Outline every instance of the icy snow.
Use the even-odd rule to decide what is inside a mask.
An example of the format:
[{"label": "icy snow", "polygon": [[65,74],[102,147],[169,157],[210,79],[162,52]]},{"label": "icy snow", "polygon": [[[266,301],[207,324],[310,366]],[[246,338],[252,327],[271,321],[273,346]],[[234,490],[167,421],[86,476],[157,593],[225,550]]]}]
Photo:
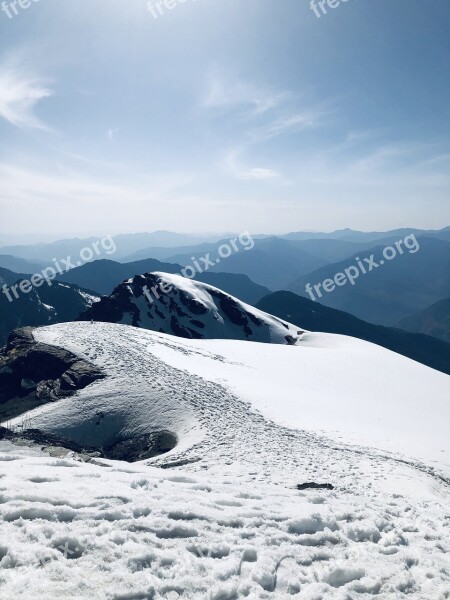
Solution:
[{"label": "icy snow", "polygon": [[45,304],[46,303],[41,302],[41,305],[49,311],[53,311],[56,309],[53,306]]},{"label": "icy snow", "polygon": [[81,295],[87,302],[88,306],[92,305],[94,303],[99,301],[100,300],[100,296],[95,295],[87,293],[82,290],[78,290],[79,295]]},{"label": "icy snow", "polygon": [[[109,376],[68,398],[26,414],[33,427],[73,438],[82,443],[101,445],[120,435],[145,433],[164,428],[177,434],[180,444],[168,454],[135,464],[99,459],[99,464],[85,464],[72,453],[55,459],[36,449],[0,442],[0,598],[102,600],[170,599],[221,600],[243,598],[257,599],[344,600],[359,598],[442,600],[450,597],[449,539],[448,436],[448,377],[376,346],[341,336],[308,333],[298,346],[278,346],[238,341],[186,340],[126,326],[100,323],[73,323],[35,329],[36,340],[62,346],[102,367]],[[336,489],[297,491],[295,485],[310,481],[333,484]]]}]

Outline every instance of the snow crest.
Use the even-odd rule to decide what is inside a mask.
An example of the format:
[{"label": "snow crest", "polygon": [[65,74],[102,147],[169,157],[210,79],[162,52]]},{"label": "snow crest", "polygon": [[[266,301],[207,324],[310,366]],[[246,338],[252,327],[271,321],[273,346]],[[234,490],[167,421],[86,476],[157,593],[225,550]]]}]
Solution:
[{"label": "snow crest", "polygon": [[100,302],[95,304],[80,317],[84,320],[104,321],[125,324],[191,339],[231,339],[293,345],[300,341],[304,331],[300,327],[293,325],[257,309],[249,305],[213,286],[188,279],[179,275],[155,272],[143,275],[137,275],[118,286],[109,297],[104,297]]}]

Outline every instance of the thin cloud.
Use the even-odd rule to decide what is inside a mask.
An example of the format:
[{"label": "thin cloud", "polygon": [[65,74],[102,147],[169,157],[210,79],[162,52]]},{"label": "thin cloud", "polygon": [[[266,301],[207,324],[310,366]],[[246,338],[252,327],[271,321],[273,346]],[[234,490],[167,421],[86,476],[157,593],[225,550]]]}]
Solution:
[{"label": "thin cloud", "polygon": [[280,173],[270,169],[264,168],[253,168],[248,170],[241,173],[241,178],[249,180],[262,180],[273,179],[279,177]]},{"label": "thin cloud", "polygon": [[282,175],[277,171],[264,167],[255,167],[249,168],[240,164],[239,159],[241,153],[243,149],[238,150],[233,150],[229,152],[225,159],[225,166],[227,170],[233,177],[243,180],[269,180],[278,178]]},{"label": "thin cloud", "polygon": [[250,132],[251,143],[255,143],[265,141],[290,132],[317,126],[320,122],[320,118],[323,113],[315,112],[302,112],[285,117],[277,118],[271,122]]},{"label": "thin cloud", "polygon": [[117,128],[112,128],[107,130],[107,139],[111,142],[115,139],[117,134],[119,133],[119,129]]},{"label": "thin cloud", "polygon": [[4,65],[0,67],[0,116],[13,125],[22,128],[30,128],[49,129],[34,113],[36,105],[42,100],[52,96],[52,91],[46,87],[42,81],[37,77],[33,77],[13,67]]},{"label": "thin cloud", "polygon": [[279,92],[263,89],[251,84],[240,81],[226,81],[215,75],[209,79],[206,93],[202,103],[204,108],[211,109],[248,109],[254,115],[261,115],[273,109],[286,100],[287,94],[283,92]]},{"label": "thin cloud", "polygon": [[239,80],[227,80],[216,73],[209,77],[207,93],[203,99],[203,107],[209,110],[229,113],[235,121],[236,129],[234,136],[235,142],[225,155],[223,163],[226,170],[233,178],[251,180],[276,180],[281,183],[285,182],[283,176],[279,171],[259,165],[249,167],[244,165],[257,162],[256,147],[281,136],[295,134],[307,129],[321,126],[331,113],[322,106],[307,107],[298,105],[299,97],[287,91],[261,88],[251,82],[243,82]]}]

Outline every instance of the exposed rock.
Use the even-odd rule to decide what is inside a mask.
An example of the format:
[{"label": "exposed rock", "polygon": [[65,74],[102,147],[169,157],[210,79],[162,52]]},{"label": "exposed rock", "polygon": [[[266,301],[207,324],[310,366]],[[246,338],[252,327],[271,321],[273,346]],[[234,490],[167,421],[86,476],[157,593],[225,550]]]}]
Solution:
[{"label": "exposed rock", "polygon": [[179,276],[165,273],[147,273],[137,275],[122,282],[109,297],[104,297],[79,316],[79,320],[121,323],[190,339],[236,339],[268,343],[274,343],[294,345],[299,342],[303,333],[298,327],[271,315],[256,310],[251,306],[215,287]]},{"label": "exposed rock", "polygon": [[177,439],[175,435],[167,431],[161,431],[116,441],[106,448],[98,448],[90,446],[83,446],[70,439],[48,434],[36,429],[18,430],[12,431],[0,426],[0,440],[10,440],[19,445],[38,445],[52,456],[59,457],[66,455],[68,451],[76,453],[80,459],[91,463],[93,458],[105,458],[130,462],[140,461],[167,453],[177,445]]},{"label": "exposed rock", "polygon": [[179,294],[180,301],[190,310],[192,314],[197,315],[207,314],[207,308],[200,302],[194,298],[191,297],[182,291],[180,291]]},{"label": "exposed rock", "polygon": [[34,343],[34,338],[32,334],[33,327],[26,327],[14,330],[8,337],[6,348],[7,352],[15,348],[19,348],[23,346],[28,346]]},{"label": "exposed rock", "polygon": [[102,376],[99,370],[95,367],[83,360],[78,360],[70,366],[61,377],[61,390],[69,389],[73,390],[82,389],[86,387]]},{"label": "exposed rock", "polygon": [[110,459],[132,462],[143,460],[166,453],[173,449],[177,443],[177,437],[168,431],[161,431],[125,439],[116,442],[112,445],[103,449],[103,456]]},{"label": "exposed rock", "polygon": [[86,387],[95,381],[105,376],[97,367],[61,348],[40,343],[35,341],[32,332],[32,328],[28,327],[14,331],[9,335],[6,347],[0,350],[0,420],[17,416],[29,409],[30,405],[34,407],[47,402],[52,402],[73,394],[78,390]]},{"label": "exposed rock", "polygon": [[76,453],[78,459],[84,462],[90,462],[102,466],[110,466],[96,461],[93,459],[102,457],[102,452],[93,447],[81,446],[72,440],[45,433],[37,429],[29,429],[25,431],[12,431],[0,426],[0,440],[9,440],[20,446],[38,446],[52,456],[57,457],[65,457],[69,451]]},{"label": "exposed rock", "polygon": [[327,483],[323,483],[307,482],[309,483],[298,484],[297,487],[298,490],[313,489],[322,489],[333,490],[334,488],[333,484]]}]

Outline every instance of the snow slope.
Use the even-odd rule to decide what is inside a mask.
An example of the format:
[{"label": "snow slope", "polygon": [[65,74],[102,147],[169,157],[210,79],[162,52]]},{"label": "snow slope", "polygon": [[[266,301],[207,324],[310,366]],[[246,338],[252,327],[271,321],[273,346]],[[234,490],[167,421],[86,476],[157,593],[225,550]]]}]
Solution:
[{"label": "snow slope", "polygon": [[[248,347],[239,342],[215,340],[173,342],[162,337],[151,348],[152,352],[167,363],[213,381],[220,382],[266,417],[281,425],[294,429],[304,429],[324,434],[344,443],[361,444],[424,461],[450,476],[450,377],[374,344],[346,336],[320,333],[305,333],[295,349],[253,344]],[[213,358],[217,353],[223,358],[220,362]],[[180,344],[186,348],[187,352],[180,351]]]},{"label": "snow slope", "polygon": [[143,275],[137,275],[118,286],[109,297],[105,297],[81,316],[82,319],[126,324],[192,339],[226,339],[249,340],[269,343],[286,344],[295,344],[304,332],[298,326],[290,324],[249,305],[215,287],[177,275],[156,272]]},{"label": "snow slope", "polygon": [[[346,336],[318,333],[304,334],[300,343],[294,347],[226,340],[188,340],[129,327],[103,323],[68,323],[37,329],[33,335],[38,341],[63,347],[104,368],[109,377],[92,385],[72,398],[36,410],[31,417],[35,426],[46,431],[74,438],[77,442],[95,445],[110,443],[116,436],[149,433],[154,429],[171,430],[179,439],[179,445],[171,453],[178,454],[206,437],[211,439],[211,432],[219,423],[218,441],[226,425],[221,421],[231,418],[231,409],[237,402],[240,407],[250,402],[254,410],[281,426],[324,434],[344,443],[362,444],[423,461],[450,476],[450,440],[448,436],[450,377],[375,345]],[[101,424],[97,425],[99,411],[104,413]]]},{"label": "snow slope", "polygon": [[[163,429],[175,433],[180,443],[167,454],[135,464],[99,459],[99,465],[82,463],[71,452],[64,458],[53,458],[38,451],[0,442],[0,598],[131,600],[154,598],[209,600],[298,598],[302,600],[392,599],[443,600],[449,597],[449,482],[445,475],[448,463],[449,377],[373,345],[341,336],[306,333],[295,347],[226,340],[185,340],[132,327],[105,323],[68,323],[35,330],[36,340],[65,347],[102,367],[108,376],[67,399],[35,409],[26,416],[32,426],[88,444],[102,445],[120,436],[131,436]],[[335,490],[296,490],[296,485],[311,481],[332,484]]]}]

